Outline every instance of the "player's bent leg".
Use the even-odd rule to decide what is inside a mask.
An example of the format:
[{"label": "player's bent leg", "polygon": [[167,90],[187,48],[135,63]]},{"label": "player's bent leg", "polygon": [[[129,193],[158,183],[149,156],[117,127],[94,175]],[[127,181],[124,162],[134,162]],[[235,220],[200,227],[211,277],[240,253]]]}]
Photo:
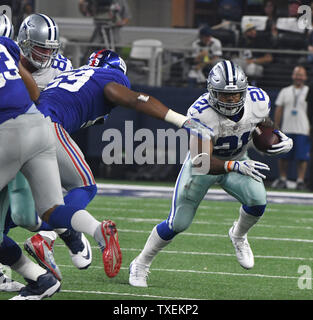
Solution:
[{"label": "player's bent leg", "polygon": [[[10,182],[8,186],[11,214],[12,221],[16,224],[33,232],[39,228],[46,228],[45,222],[42,222],[36,213],[32,194],[28,182],[21,172],[19,172],[14,179]],[[42,267],[53,273],[58,280],[62,279],[61,273],[55,262],[53,255],[53,242],[47,242],[39,235],[35,235],[34,237],[27,239],[24,245],[25,250],[32,256],[33,256]]]},{"label": "player's bent leg", "polygon": [[230,194],[231,194],[242,203],[240,210],[238,221],[235,221],[233,225],[229,230],[229,236],[234,247],[239,264],[246,269],[251,269],[254,265],[254,256],[247,238],[247,233],[258,221],[264,213],[266,206],[266,191],[263,183],[255,181],[254,179],[236,173],[232,173],[225,176],[221,186]]},{"label": "player's bent leg", "polygon": [[90,265],[92,261],[92,252],[90,244],[88,240],[83,233],[75,231],[70,229],[65,229],[67,230],[59,235],[68,248],[71,259],[73,264],[79,269],[87,269]]},{"label": "player's bent leg", "polygon": [[38,222],[37,220],[37,216],[35,212],[35,207],[31,190],[29,185],[26,179],[21,172],[18,172],[16,176],[8,185],[8,189],[12,221],[17,225],[29,229],[35,228]]},{"label": "player's bent leg", "polygon": [[[73,206],[84,210],[97,193],[97,189],[94,177],[90,168],[82,152],[79,147],[66,131],[60,124],[54,123],[52,125],[56,143],[56,151],[62,186],[67,190],[67,194],[64,199],[65,205]],[[65,243],[69,249],[69,253],[73,263],[77,268],[82,269],[86,268],[91,264],[92,256],[89,243],[86,237],[77,231],[71,230],[65,230],[62,232],[57,232],[58,234]]]},{"label": "player's bent leg", "polygon": [[62,228],[73,229],[79,232],[86,233],[92,236],[98,244],[101,249],[105,272],[109,277],[113,277],[117,275],[121,266],[122,256],[118,240],[118,235],[115,223],[110,220],[105,220],[100,223],[87,211],[76,207],[72,207],[64,205],[61,205],[49,210],[43,214],[43,219],[55,228]]},{"label": "player's bent leg", "polygon": [[168,219],[154,227],[141,253],[131,262],[129,270],[129,284],[133,286],[142,287],[147,287],[147,280],[150,266],[157,253],[159,252],[171,242],[175,235],[187,229],[191,223],[198,207],[210,186],[216,181],[217,177],[209,176],[191,176],[191,164],[188,159],[183,166],[177,179],[174,191],[174,195],[172,201],[172,207]]},{"label": "player's bent leg", "polygon": [[[61,232],[56,231],[60,237],[64,242],[68,248],[70,256],[74,265],[79,269],[87,269],[90,265],[92,261],[92,252],[90,244],[87,238],[82,234],[83,233],[68,229]],[[93,185],[84,186],[72,189],[67,194],[64,199],[65,204],[71,206],[79,207],[80,209],[84,209],[90,202],[95,196],[97,192],[97,187],[94,183]]]},{"label": "player's bent leg", "polygon": [[41,300],[45,298],[52,297],[55,293],[59,291],[61,286],[60,282],[50,273],[47,270],[46,273],[39,276],[36,280],[25,279],[28,284],[20,290],[19,294],[9,300]]},{"label": "player's bent leg", "polygon": [[97,193],[97,187],[94,183],[93,185],[83,186],[79,187],[69,190],[64,199],[65,204],[71,206],[79,207],[83,209],[90,203]]},{"label": "player's bent leg", "polygon": [[[89,242],[85,235],[72,229],[62,229],[55,229],[55,232],[48,232],[42,231],[38,234],[26,240],[24,246],[30,254],[36,258],[38,262],[41,261],[50,269],[55,269],[55,262],[51,264],[50,262],[53,255],[53,246],[58,234],[70,251],[69,252],[73,264],[79,269],[87,269],[90,265],[92,261],[92,250]],[[76,188],[69,191],[64,199],[65,204],[71,206],[71,205],[81,209],[85,208],[94,197],[97,191],[96,185],[91,185],[91,186]],[[44,255],[38,255],[38,253],[43,253]],[[33,250],[33,248],[38,248],[38,250]]]},{"label": "player's bent leg", "polygon": [[12,300],[40,300],[46,297],[50,297],[51,296],[60,289],[60,283],[51,273],[47,273],[45,269],[36,264],[25,256],[23,254],[19,246],[10,238],[6,235],[4,235],[4,238],[0,248],[0,261],[5,264],[11,267],[11,269],[23,276],[28,283],[25,287],[23,284],[19,291],[19,295],[12,298]]},{"label": "player's bent leg", "polygon": [[24,244],[25,250],[37,261],[40,266],[50,272],[60,281],[62,280],[62,275],[60,270],[55,261],[53,253],[53,242],[49,243],[39,234],[37,234],[32,237],[27,239]]},{"label": "player's bent leg", "polygon": [[[256,224],[260,217],[259,213],[262,212],[262,215],[265,209],[265,205],[249,207],[243,205],[240,209],[240,213],[239,220],[234,222],[232,227],[229,230],[229,236],[234,247],[239,264],[245,269],[249,269],[253,268],[254,264],[254,256],[249,243],[247,239],[247,234],[249,229],[255,224]],[[251,213],[246,212],[248,211]]]}]

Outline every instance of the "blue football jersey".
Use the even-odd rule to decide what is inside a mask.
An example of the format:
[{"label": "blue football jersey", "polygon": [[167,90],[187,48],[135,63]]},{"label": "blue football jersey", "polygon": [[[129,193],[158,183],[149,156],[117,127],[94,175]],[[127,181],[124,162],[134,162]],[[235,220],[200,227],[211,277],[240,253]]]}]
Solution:
[{"label": "blue football jersey", "polygon": [[130,84],[127,77],[122,71],[115,69],[111,69],[97,68],[88,66],[84,66],[80,68],[70,71],[64,72],[50,82],[40,96],[38,108],[45,116],[50,116],[51,120],[62,125],[67,132],[72,133],[83,127],[89,126],[93,124],[98,120],[107,116],[115,105],[107,99],[104,94],[104,86],[110,82],[114,82],[130,88]]},{"label": "blue football jersey", "polygon": [[0,41],[0,114],[0,124],[12,118],[15,118],[21,114],[25,113],[33,104],[23,80],[21,78],[18,67],[20,58],[20,50],[14,41],[9,38],[0,36]]}]

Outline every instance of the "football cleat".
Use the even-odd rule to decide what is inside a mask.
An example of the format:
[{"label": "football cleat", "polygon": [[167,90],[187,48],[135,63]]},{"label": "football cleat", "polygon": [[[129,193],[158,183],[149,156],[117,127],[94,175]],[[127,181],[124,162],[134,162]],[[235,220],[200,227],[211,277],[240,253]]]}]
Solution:
[{"label": "football cleat", "polygon": [[90,244],[88,240],[83,233],[68,229],[68,230],[63,233],[59,235],[69,249],[70,257],[71,255],[72,263],[79,269],[86,269],[90,266],[92,259],[92,252]]},{"label": "football cleat", "polygon": [[98,243],[100,248],[102,252],[102,255],[105,273],[106,273],[108,277],[114,277],[118,274],[121,267],[122,259],[122,255],[119,244],[118,239],[118,233],[116,228],[116,224],[110,220],[104,220],[97,229],[95,233],[95,238]]},{"label": "football cleat", "polygon": [[19,295],[12,298],[9,300],[41,300],[47,297],[51,297],[55,293],[59,291],[61,285],[59,281],[49,272],[48,272],[38,277],[37,281],[26,279],[28,283],[25,287],[21,289]]},{"label": "football cleat", "polygon": [[1,268],[0,270],[0,291],[7,292],[19,292],[25,285],[13,280],[8,277],[2,272],[1,273]]},{"label": "football cleat", "polygon": [[235,249],[237,259],[239,263],[242,267],[246,269],[250,269],[253,268],[254,264],[254,256],[247,239],[247,236],[243,237],[236,237],[233,235],[233,231],[237,223],[236,220],[233,225],[229,230],[229,236],[233,245]]},{"label": "football cleat", "polygon": [[149,266],[142,264],[141,264],[136,261],[136,257],[131,263],[129,269],[129,283],[131,286],[140,287],[148,287],[147,282],[148,274],[150,273],[149,270]]},{"label": "football cleat", "polygon": [[54,242],[53,240],[49,246],[48,242],[39,234],[37,234],[32,237],[27,239],[24,244],[25,249],[39,264],[42,267],[49,271],[60,281],[62,280],[62,276],[58,266],[56,265],[53,254],[53,246]]}]

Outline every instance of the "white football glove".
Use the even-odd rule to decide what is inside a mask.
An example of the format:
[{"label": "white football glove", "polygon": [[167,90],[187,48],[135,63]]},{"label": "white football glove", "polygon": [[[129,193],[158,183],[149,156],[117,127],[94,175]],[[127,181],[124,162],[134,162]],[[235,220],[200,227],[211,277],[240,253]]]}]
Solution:
[{"label": "white football glove", "polygon": [[213,134],[213,130],[207,127],[200,122],[197,121],[193,119],[190,118],[186,120],[182,126],[182,128],[186,129],[188,131],[192,134],[202,138],[203,139],[210,139]]},{"label": "white football glove", "polygon": [[264,163],[252,160],[245,160],[243,161],[226,161],[225,164],[225,171],[228,172],[233,171],[239,173],[243,175],[249,176],[259,182],[260,182],[267,177],[258,171],[259,170],[270,170],[270,168],[265,164]]},{"label": "white football glove", "polygon": [[282,153],[286,153],[290,151],[292,149],[293,145],[293,140],[285,135],[284,133],[279,130],[275,130],[274,132],[279,135],[280,139],[280,141],[278,144],[272,145],[273,146],[269,149],[265,152],[271,155],[277,155]]}]

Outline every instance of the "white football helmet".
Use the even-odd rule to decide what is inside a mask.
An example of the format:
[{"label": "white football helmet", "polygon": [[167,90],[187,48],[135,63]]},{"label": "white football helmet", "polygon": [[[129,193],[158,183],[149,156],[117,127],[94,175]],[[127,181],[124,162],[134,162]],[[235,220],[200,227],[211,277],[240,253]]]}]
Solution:
[{"label": "white football helmet", "polygon": [[46,15],[42,14],[32,14],[23,21],[19,30],[17,40],[20,47],[25,58],[29,60],[32,65],[39,69],[51,67],[50,66],[57,54],[60,47],[59,34],[59,30],[58,26],[53,19]]},{"label": "white football helmet", "polygon": [[[232,116],[240,112],[244,105],[248,85],[247,78],[244,72],[240,66],[228,60],[224,60],[216,64],[212,69],[209,74],[207,81],[207,88],[210,94],[209,101],[210,105],[217,111],[222,114],[226,116]],[[218,93],[240,93],[240,101],[235,103],[223,102],[218,99]]]}]

